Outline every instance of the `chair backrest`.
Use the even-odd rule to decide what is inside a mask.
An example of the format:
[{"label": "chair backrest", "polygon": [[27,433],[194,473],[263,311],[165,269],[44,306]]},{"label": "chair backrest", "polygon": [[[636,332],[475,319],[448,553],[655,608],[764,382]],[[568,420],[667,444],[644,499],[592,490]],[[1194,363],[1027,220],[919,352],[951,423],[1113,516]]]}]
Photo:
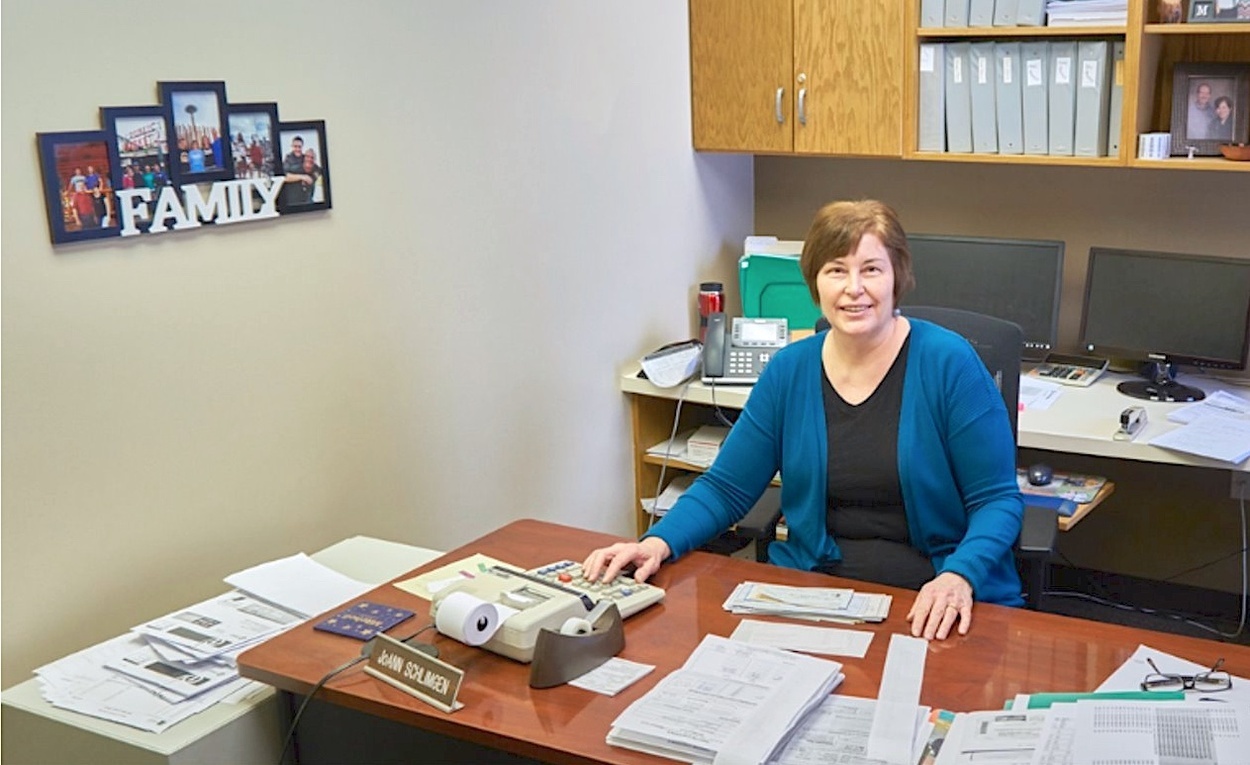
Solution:
[{"label": "chair backrest", "polygon": [[971,343],[995,381],[1006,405],[1014,441],[1018,441],[1019,382],[1022,365],[1023,332],[1019,325],[1002,319],[964,310],[929,306],[903,306],[903,315],[932,322],[958,333]]},{"label": "chair backrest", "polygon": [[[958,333],[971,343],[998,386],[1007,410],[1014,440],[1018,442],[1019,377],[1022,367],[1023,332],[1019,325],[1009,321],[974,312],[951,308],[927,306],[903,306],[902,313],[907,316],[929,321]],[[829,322],[822,317],[816,324],[817,331],[829,328]]]}]

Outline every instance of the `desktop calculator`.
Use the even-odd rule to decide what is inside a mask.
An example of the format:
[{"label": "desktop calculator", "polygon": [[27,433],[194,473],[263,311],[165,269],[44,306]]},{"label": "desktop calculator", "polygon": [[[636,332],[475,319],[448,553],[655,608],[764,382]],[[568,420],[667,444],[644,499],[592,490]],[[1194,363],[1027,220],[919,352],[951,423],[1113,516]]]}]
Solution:
[{"label": "desktop calculator", "polygon": [[562,560],[531,569],[527,573],[566,589],[574,590],[587,596],[594,602],[607,598],[615,602],[624,619],[664,599],[665,591],[654,585],[636,582],[632,577],[621,574],[611,583],[589,582],[583,577],[581,564],[570,560]]},{"label": "desktop calculator", "polygon": [[1047,355],[1043,362],[1028,372],[1030,376],[1067,385],[1084,386],[1091,385],[1106,369],[1109,362],[1106,358],[1072,355],[1056,354],[1052,353]]}]

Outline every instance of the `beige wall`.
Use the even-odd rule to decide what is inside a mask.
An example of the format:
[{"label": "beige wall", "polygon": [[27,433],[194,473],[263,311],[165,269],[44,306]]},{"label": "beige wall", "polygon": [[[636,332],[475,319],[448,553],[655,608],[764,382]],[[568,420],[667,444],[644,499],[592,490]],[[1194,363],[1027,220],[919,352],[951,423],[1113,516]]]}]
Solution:
[{"label": "beige wall", "polygon": [[[1009,166],[952,163],[768,157],[756,159],[756,233],[802,239],[813,214],[823,203],[842,198],[878,198],[893,204],[910,232],[1063,240],[1066,244],[1059,338],[1061,349],[1077,350],[1083,283],[1089,248],[1094,245],[1250,258],[1250,172],[1227,173]],[[1107,475],[1118,484],[1114,495],[1071,532],[1060,536],[1059,549],[1064,559],[1078,566],[1161,580],[1218,559],[1218,563],[1179,576],[1175,581],[1234,592],[1241,591],[1241,557],[1226,555],[1238,549],[1241,536],[1241,508],[1229,498],[1229,471],[1188,469],[1026,450],[1020,461],[1046,460],[1061,470]],[[1108,430],[1113,432],[1119,412],[1107,412]],[[1202,311],[1202,306],[1174,306],[1175,310]]]},{"label": "beige wall", "polygon": [[[690,147],[685,4],[651,0],[599,9],[571,0],[526,2],[224,1],[189,17],[136,0],[113,2],[11,0],[2,8],[3,190],[3,686],[19,682],[41,663],[125,631],[135,623],[225,590],[220,577],[249,565],[362,533],[446,550],[523,515],[632,535],[632,482],[626,402],[616,388],[617,368],[658,344],[692,333],[692,297],[701,279],[733,276],[734,252],[751,227],[752,162],[746,157],[695,156]],[[329,213],[55,249],[49,245],[34,134],[98,128],[98,106],[155,104],[157,80],[225,80],[232,101],[277,101],[282,119],[326,119],[334,205]]]}]

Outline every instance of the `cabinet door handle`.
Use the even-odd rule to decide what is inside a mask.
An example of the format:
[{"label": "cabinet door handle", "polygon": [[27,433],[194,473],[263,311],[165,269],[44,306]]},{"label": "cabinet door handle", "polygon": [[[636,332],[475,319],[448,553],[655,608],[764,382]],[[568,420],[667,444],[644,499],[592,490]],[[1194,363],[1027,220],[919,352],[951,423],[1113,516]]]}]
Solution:
[{"label": "cabinet door handle", "polygon": [[785,118],[783,110],[783,104],[784,88],[780,87],[776,89],[775,100],[775,115],[776,121],[780,124],[784,124]]},{"label": "cabinet door handle", "polygon": [[806,125],[806,112],[805,107],[806,87],[798,89],[797,102],[798,120],[801,125]]}]

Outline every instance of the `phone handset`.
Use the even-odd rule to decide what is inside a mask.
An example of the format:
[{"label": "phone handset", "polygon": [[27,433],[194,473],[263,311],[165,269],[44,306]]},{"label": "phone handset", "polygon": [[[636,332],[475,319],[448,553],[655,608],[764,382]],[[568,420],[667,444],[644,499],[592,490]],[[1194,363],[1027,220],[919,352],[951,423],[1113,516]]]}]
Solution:
[{"label": "phone handset", "polygon": [[702,358],[704,378],[724,377],[726,346],[728,338],[728,330],[726,316],[723,312],[717,312],[709,315]]}]

